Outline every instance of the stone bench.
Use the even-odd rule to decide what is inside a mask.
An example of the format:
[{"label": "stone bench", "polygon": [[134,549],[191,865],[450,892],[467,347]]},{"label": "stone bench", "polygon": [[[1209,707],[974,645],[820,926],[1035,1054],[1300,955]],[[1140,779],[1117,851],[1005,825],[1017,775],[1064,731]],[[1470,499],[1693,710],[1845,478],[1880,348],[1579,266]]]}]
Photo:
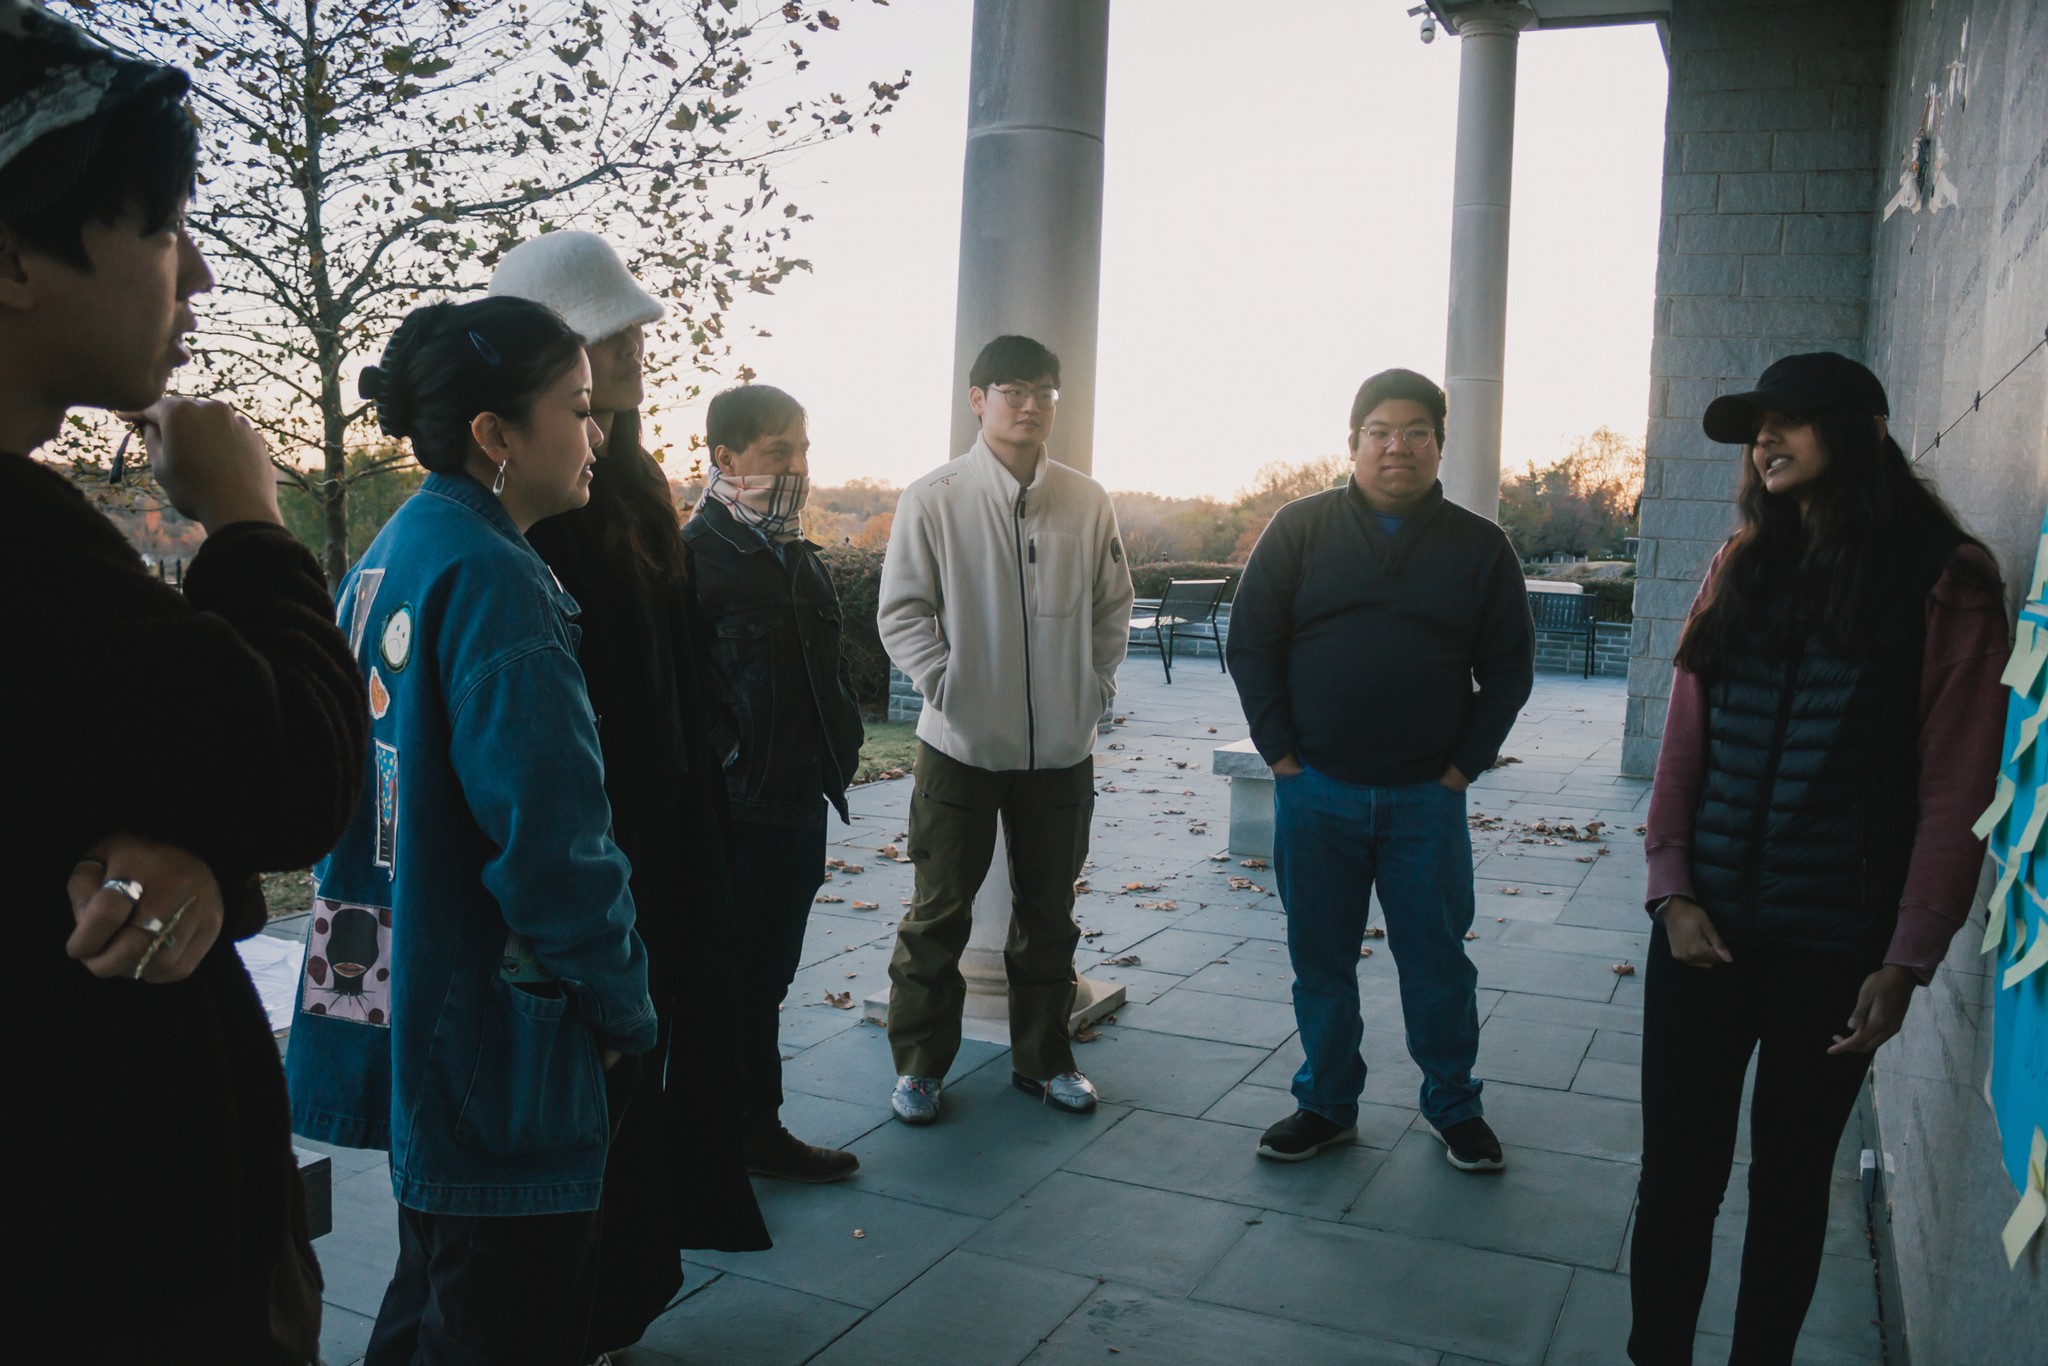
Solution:
[{"label": "stone bench", "polygon": [[1271,770],[1257,752],[1250,738],[1214,749],[1210,771],[1231,780],[1231,794],[1228,848],[1231,853],[1255,857],[1272,857],[1274,830],[1274,782]]}]

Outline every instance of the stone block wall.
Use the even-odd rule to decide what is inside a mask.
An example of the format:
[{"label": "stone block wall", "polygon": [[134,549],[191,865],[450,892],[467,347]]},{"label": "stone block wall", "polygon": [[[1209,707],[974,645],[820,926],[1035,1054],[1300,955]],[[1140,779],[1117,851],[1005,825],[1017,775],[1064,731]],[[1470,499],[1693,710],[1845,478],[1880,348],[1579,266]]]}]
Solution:
[{"label": "stone block wall", "polygon": [[1738,453],[1706,441],[1698,420],[1712,397],[1748,388],[1770,359],[1789,352],[1826,349],[1862,356],[1871,270],[1870,249],[1889,68],[1892,8],[1875,0],[1774,0],[1770,3],[1676,0],[1671,13],[1664,187],[1653,332],[1651,404],[1623,757],[1624,772],[1646,776],[1654,766],[1679,632],[1705,566],[1731,527]]},{"label": "stone block wall", "polygon": [[908,676],[892,665],[890,669],[890,683],[886,718],[893,722],[915,722],[921,715],[923,700]]},{"label": "stone block wall", "polygon": [[[1952,206],[1872,213],[1873,267],[1865,358],[1889,388],[1895,436],[1973,532],[1995,551],[2015,606],[2026,588],[2048,495],[2048,353],[2037,352],[1996,389],[1977,402],[2048,329],[2048,81],[2048,6],[2037,0],[1901,0],[1880,147],[1883,169],[1875,203],[1885,205],[1898,189],[1907,147],[1928,127],[1930,86],[1939,93],[1932,122],[1932,161],[1956,191]],[[2020,1361],[2040,1356],[2039,1325],[2048,1322],[2048,1246],[2040,1240],[2008,1270],[1998,1236],[2019,1195],[2001,1166],[1995,1121],[1982,1089],[1990,1063],[1994,980],[1978,951],[1985,916],[1979,903],[1929,989],[1919,992],[1902,1033],[1876,1055],[1872,1087],[1879,1137],[1892,1170],[1885,1189],[1907,1339],[1913,1363]],[[1936,449],[1934,436],[1966,414]]]}]

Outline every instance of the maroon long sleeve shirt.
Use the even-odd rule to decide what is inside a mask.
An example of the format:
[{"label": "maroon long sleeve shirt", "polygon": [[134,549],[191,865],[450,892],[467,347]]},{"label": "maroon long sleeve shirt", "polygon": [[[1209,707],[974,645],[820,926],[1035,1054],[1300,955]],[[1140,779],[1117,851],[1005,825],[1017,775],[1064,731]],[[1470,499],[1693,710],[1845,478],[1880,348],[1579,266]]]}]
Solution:
[{"label": "maroon long sleeve shirt", "polygon": [[[1978,546],[1959,546],[1928,596],[1920,700],[1918,820],[1896,927],[1884,961],[1907,968],[1923,984],[1929,982],[1972,905],[1986,845],[1970,829],[1993,796],[2000,765],[2006,710],[2001,678],[2009,653],[2008,630],[2001,597],[1981,584],[1995,582],[1995,566]],[[1647,821],[1648,905],[1673,895],[1694,896],[1691,867],[1692,826],[1707,765],[1709,708],[1706,687],[1697,676],[1678,666],[1674,676]],[[1702,582],[1702,595],[1719,562],[1718,557]],[[1957,573],[1966,562],[1980,574]]]}]

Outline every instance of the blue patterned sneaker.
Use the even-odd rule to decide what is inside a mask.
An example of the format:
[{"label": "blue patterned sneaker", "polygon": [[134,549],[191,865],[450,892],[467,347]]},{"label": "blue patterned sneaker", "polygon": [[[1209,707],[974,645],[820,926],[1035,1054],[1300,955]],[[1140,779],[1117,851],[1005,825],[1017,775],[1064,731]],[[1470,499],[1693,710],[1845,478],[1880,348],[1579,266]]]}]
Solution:
[{"label": "blue patterned sneaker", "polygon": [[937,1118],[940,1106],[941,1082],[936,1078],[901,1075],[898,1079],[892,1094],[891,1105],[898,1117],[907,1123],[915,1125],[929,1124]]}]

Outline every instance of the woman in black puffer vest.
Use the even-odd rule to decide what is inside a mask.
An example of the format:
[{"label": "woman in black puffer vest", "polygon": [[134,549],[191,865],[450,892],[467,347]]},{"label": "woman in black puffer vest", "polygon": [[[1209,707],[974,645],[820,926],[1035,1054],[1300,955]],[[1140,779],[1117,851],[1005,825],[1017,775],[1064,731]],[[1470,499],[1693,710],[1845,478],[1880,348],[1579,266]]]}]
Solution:
[{"label": "woman in black puffer vest", "polygon": [[1793,355],[1766,369],[1755,391],[1716,399],[1703,424],[1713,440],[1743,445],[1738,528],[1710,567],[1679,648],[1646,836],[1653,929],[1646,976],[1642,1078],[1644,1153],[1631,1265],[1634,1318],[1628,1355],[1643,1366],[1689,1363],[1712,1250],[1714,1224],[1733,1160],[1745,1076],[1754,1053],[1748,1225],[1730,1363],[1789,1363],[1821,1266],[1835,1153],[1876,1048],[1899,1030],[1914,987],[1928,982],[1970,908],[1984,847],[1969,828],[1992,794],[2002,739],[2007,623],[1995,564],[1916,475],[1887,431],[1888,400],[1874,374],[1838,354]]}]

